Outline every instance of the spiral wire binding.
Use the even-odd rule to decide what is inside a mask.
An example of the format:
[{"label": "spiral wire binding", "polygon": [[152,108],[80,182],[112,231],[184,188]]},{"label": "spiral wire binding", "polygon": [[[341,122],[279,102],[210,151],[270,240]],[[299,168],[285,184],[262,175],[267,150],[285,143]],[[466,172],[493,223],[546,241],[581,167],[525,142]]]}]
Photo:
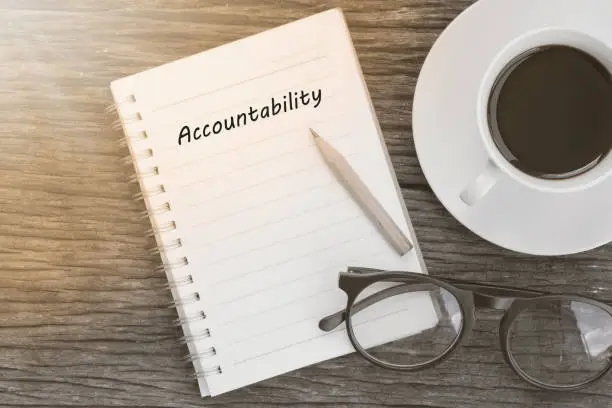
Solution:
[{"label": "spiral wire binding", "polygon": [[[133,135],[123,134],[117,143],[123,147],[130,144],[139,151],[120,159],[121,163],[127,165],[137,160],[154,158],[153,149],[138,144],[149,139],[146,130],[139,130]],[[115,113],[120,117],[113,121],[111,127],[117,131],[121,130],[124,124],[132,124],[142,120],[141,112],[136,112],[122,117],[119,112],[123,106],[138,103],[134,94],[119,99],[114,103],[107,105],[104,111],[108,114]],[[187,354],[184,359],[193,363],[197,361],[201,362],[203,369],[194,373],[193,377],[197,379],[223,373],[221,367],[217,365],[209,366],[205,365],[206,360],[218,354],[214,346],[199,352]],[[192,274],[187,274],[169,281],[165,285],[168,290],[195,285]],[[163,246],[157,245],[149,250],[149,254],[161,254],[162,249],[166,255],[183,246],[182,240],[178,238]],[[200,294],[195,291],[189,295],[178,298],[168,304],[168,308],[177,308],[200,301]],[[203,309],[191,315],[174,319],[175,326],[183,326],[191,322],[206,320],[207,316]],[[177,226],[174,220],[158,227],[152,227],[147,230],[147,237],[153,237],[176,230]],[[155,267],[156,272],[162,272],[169,268],[173,270],[182,268],[190,264],[186,256]],[[135,201],[143,200],[148,196],[156,196],[166,192],[164,185],[160,183],[152,189],[142,190],[132,197]],[[147,172],[136,172],[127,181],[140,184],[143,179],[159,176],[160,170],[158,166],[154,166]],[[160,206],[140,212],[140,218],[150,218],[155,215],[171,212],[172,208],[170,202],[166,202]],[[184,344],[211,337],[210,329],[206,328],[202,331],[191,335],[183,335],[180,342]]]},{"label": "spiral wire binding", "polygon": [[196,334],[183,336],[182,340],[180,340],[184,343],[186,343],[211,337],[211,334],[210,329],[205,329],[200,332]]},{"label": "spiral wire binding", "polygon": [[148,134],[144,131],[139,131],[136,136],[130,137],[129,138],[125,136],[121,137],[118,143],[122,147],[127,146],[130,140],[134,142],[137,142],[142,141],[148,139]]},{"label": "spiral wire binding", "polygon": [[[162,248],[163,248],[165,252],[182,247],[182,242],[179,237],[172,243],[167,245],[163,245]],[[150,255],[152,255],[161,254],[159,246],[155,246],[148,251]]]},{"label": "spiral wire binding", "polygon": [[177,326],[182,326],[182,325],[190,322],[203,320],[207,317],[204,311],[200,311],[200,312],[191,316],[189,316],[182,318],[178,318],[174,320],[174,324]]},{"label": "spiral wire binding", "polygon": [[[160,206],[149,211],[150,210],[145,210],[141,212],[140,211],[140,215],[141,219],[145,219],[149,217],[152,214],[156,215],[165,213],[171,211],[171,207],[169,202],[166,202]],[[179,247],[181,246],[183,245],[179,245]]]},{"label": "spiral wire binding", "polygon": [[220,366],[217,366],[219,365],[204,369],[202,372],[197,372],[193,374],[194,379],[195,378],[205,378],[214,375],[222,374],[222,370]]},{"label": "spiral wire binding", "polygon": [[210,348],[200,353],[194,354],[189,353],[182,358],[186,361],[191,361],[198,360],[202,358],[204,358],[211,357],[216,355],[216,351],[215,347],[210,347]]},{"label": "spiral wire binding", "polygon": [[167,283],[167,288],[169,289],[176,288],[193,284],[194,283],[193,278],[191,274],[189,274],[177,280],[171,281],[169,280]]}]

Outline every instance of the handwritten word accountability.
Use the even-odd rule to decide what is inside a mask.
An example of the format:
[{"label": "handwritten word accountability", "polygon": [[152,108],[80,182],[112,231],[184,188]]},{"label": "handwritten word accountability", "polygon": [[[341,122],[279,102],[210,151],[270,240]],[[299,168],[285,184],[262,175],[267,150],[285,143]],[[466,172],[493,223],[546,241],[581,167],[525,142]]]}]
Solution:
[{"label": "handwritten word accountability", "polygon": [[269,103],[263,106],[255,107],[249,106],[248,112],[244,111],[220,120],[207,123],[197,127],[191,127],[187,125],[182,126],[178,138],[178,144],[188,143],[226,131],[246,125],[251,122],[255,122],[304,107],[311,106],[316,109],[320,104],[322,100],[322,91],[319,89],[308,92],[302,90],[299,92],[291,91],[279,98],[272,97]]}]

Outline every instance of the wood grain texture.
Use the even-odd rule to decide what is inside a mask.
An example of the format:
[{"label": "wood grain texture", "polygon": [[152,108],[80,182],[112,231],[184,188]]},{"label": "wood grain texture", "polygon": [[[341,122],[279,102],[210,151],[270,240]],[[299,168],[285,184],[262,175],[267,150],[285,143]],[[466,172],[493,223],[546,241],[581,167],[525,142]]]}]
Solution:
[{"label": "wood grain texture", "polygon": [[612,246],[570,257],[538,258],[511,253],[481,240],[453,219],[430,192],[417,162],[411,132],[411,102],[419,69],[435,38],[472,0],[259,1],[131,0],[1,0],[0,5],[0,120],[0,407],[197,407],[208,405],[234,407],[307,406],[362,407],[389,406],[432,407],[612,407],[612,378],[581,392],[554,394],[535,390],[518,380],[504,363],[496,341],[497,313],[483,313],[472,338],[453,358],[436,369],[416,374],[399,374],[374,368],[353,354],[309,367],[212,399],[200,399],[190,365],[180,360],[185,351],[178,340],[182,332],[173,326],[174,310],[166,307],[171,300],[163,273],[153,272],[160,259],[148,252],[153,242],[144,236],[149,223],[138,215],[144,205],[131,199],[136,187],[127,183],[131,168],[118,163],[128,151],[115,143],[120,135],[110,129],[113,118],[102,111],[110,102],[109,81],[335,6],[343,8],[430,273],[439,276],[456,276],[559,291],[582,291],[612,300]]}]

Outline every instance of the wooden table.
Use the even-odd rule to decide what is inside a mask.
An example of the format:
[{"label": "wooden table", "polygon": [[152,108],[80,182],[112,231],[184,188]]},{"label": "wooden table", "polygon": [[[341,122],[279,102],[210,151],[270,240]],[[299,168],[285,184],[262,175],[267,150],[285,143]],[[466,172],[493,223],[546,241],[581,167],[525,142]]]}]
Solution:
[{"label": "wooden table", "polygon": [[498,313],[483,313],[468,344],[449,361],[431,371],[403,375],[374,368],[353,354],[284,375],[213,399],[200,399],[190,365],[181,361],[185,350],[179,341],[180,331],[172,325],[175,311],[165,306],[171,300],[163,274],[154,271],[160,260],[148,252],[153,243],[144,236],[149,222],[139,216],[144,204],[131,200],[135,188],[126,182],[130,169],[118,163],[127,151],[116,143],[120,135],[110,128],[114,117],[103,112],[111,100],[108,85],[113,79],[188,55],[335,6],[343,6],[401,186],[432,276],[455,276],[557,291],[575,290],[612,299],[612,246],[570,257],[539,258],[510,253],[480,239],[454,220],[433,195],[422,174],[415,153],[411,130],[411,105],[417,75],[430,46],[446,25],[473,1],[467,0],[382,0],[319,2],[303,0],[216,1],[52,0],[4,0],[0,2],[1,57],[0,143],[0,407],[113,407],[286,406],[538,407],[612,407],[612,378],[581,392],[554,394],[535,390],[519,380],[503,362],[496,335]]}]

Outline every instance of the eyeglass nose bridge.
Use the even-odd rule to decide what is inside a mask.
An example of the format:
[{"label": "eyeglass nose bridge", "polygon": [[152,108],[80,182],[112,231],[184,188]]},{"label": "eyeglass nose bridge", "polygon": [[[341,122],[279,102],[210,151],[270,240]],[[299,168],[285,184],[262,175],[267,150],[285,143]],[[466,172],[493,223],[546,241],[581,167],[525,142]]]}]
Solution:
[{"label": "eyeglass nose bridge", "polygon": [[502,297],[494,296],[476,292],[473,293],[474,303],[475,307],[478,308],[500,310],[508,311],[514,303],[517,298],[506,297]]},{"label": "eyeglass nose bridge", "polygon": [[340,272],[339,276],[338,287],[347,294],[349,303],[352,303],[360,292],[368,286],[378,281],[379,280],[378,275],[367,273],[359,273],[361,274],[346,272]]}]

